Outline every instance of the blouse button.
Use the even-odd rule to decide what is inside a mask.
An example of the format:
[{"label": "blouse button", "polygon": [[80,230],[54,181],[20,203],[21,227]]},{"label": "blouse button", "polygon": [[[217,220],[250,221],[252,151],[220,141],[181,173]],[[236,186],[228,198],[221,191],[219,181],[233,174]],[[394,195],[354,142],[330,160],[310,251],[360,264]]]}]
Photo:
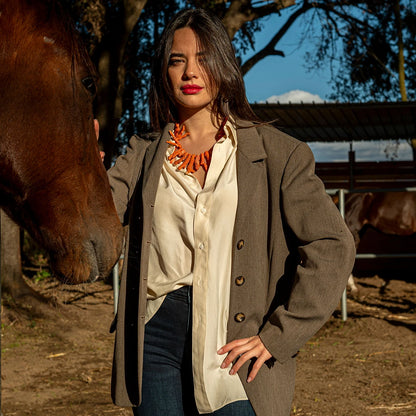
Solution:
[{"label": "blouse button", "polygon": [[243,276],[239,276],[235,278],[235,284],[238,286],[242,286],[245,282],[245,277]]},{"label": "blouse button", "polygon": [[239,313],[238,313],[234,316],[234,320],[239,323],[243,322],[245,319],[245,314],[241,312]]},{"label": "blouse button", "polygon": [[239,240],[237,244],[237,249],[240,250],[244,247],[244,240]]}]

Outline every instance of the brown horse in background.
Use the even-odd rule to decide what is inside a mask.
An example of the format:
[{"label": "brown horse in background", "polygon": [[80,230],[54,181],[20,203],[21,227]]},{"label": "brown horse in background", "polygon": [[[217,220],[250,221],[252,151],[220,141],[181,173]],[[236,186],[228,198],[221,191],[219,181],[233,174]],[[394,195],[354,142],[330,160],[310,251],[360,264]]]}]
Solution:
[{"label": "brown horse in background", "polygon": [[[347,194],[345,205],[345,220],[349,229],[352,232],[357,249],[367,227],[371,227],[385,234],[399,236],[410,236],[416,233],[416,192],[364,192]],[[348,284],[351,289],[352,293],[358,292],[351,274]],[[386,282],[380,290],[384,290],[390,278],[381,270],[379,274]]]},{"label": "brown horse in background", "polygon": [[49,252],[52,266],[56,274],[68,283],[78,283],[95,280],[98,276],[106,276],[118,259],[121,249],[122,229],[116,214],[106,173],[100,158],[94,127],[92,103],[94,98],[96,74],[87,53],[79,42],[71,22],[59,1],[47,0],[0,0],[0,205],[18,224],[22,226]]},{"label": "brown horse in background", "polygon": [[363,193],[352,193],[347,195],[345,207],[345,220],[354,237],[357,248],[360,241],[360,236],[364,230],[364,226],[371,226],[387,234],[406,236],[416,233],[416,192],[367,192]]}]

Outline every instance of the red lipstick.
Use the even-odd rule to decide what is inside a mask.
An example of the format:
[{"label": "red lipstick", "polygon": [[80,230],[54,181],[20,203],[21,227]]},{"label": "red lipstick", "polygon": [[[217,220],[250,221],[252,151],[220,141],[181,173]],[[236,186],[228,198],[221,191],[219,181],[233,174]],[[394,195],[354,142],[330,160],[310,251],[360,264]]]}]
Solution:
[{"label": "red lipstick", "polygon": [[188,84],[183,86],[182,85],[181,89],[184,94],[191,95],[196,94],[202,90],[203,88],[203,87],[196,85],[192,84]]}]

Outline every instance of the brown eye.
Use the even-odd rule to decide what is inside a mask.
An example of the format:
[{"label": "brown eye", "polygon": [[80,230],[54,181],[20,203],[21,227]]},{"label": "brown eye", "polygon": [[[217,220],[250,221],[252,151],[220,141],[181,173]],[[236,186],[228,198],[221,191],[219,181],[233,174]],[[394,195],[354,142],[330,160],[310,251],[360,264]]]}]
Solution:
[{"label": "brown eye", "polygon": [[169,66],[174,66],[180,64],[182,61],[183,63],[183,60],[177,59],[170,59],[169,62]]},{"label": "brown eye", "polygon": [[96,89],[96,85],[94,80],[93,77],[86,77],[81,80],[81,81],[83,85],[91,95],[95,95],[97,91]]}]

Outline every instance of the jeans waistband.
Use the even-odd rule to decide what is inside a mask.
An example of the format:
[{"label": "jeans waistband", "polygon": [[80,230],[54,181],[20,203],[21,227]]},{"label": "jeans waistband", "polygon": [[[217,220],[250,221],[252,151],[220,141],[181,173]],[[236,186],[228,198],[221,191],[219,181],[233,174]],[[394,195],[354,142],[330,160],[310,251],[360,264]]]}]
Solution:
[{"label": "jeans waistband", "polygon": [[182,301],[188,304],[191,304],[192,300],[192,286],[187,286],[182,287],[167,294],[167,298],[174,300]]}]

